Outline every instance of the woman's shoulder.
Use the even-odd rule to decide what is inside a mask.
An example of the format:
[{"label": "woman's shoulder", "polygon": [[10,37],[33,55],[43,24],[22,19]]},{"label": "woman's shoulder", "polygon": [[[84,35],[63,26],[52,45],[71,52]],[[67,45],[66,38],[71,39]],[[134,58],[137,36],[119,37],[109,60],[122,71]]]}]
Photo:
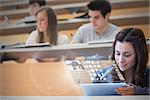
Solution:
[{"label": "woman's shoulder", "polygon": [[67,36],[63,34],[59,34],[58,37],[58,39],[68,39],[68,37]]},{"label": "woman's shoulder", "polygon": [[37,30],[33,30],[30,34],[30,35],[34,35],[34,36],[38,34],[38,31]]},{"label": "woman's shoulder", "polygon": [[26,44],[31,44],[36,43],[36,39],[38,35],[38,31],[36,30],[35,30],[31,32],[26,41]]},{"label": "woman's shoulder", "polygon": [[144,74],[144,86],[148,87],[149,86],[150,78],[150,68],[146,68]]},{"label": "woman's shoulder", "polygon": [[61,44],[65,44],[69,43],[69,39],[66,35],[62,34],[59,34],[58,37],[58,41],[57,39],[59,46]]},{"label": "woman's shoulder", "polygon": [[150,75],[150,68],[148,67],[147,67],[144,72],[144,76],[147,77],[149,77]]}]

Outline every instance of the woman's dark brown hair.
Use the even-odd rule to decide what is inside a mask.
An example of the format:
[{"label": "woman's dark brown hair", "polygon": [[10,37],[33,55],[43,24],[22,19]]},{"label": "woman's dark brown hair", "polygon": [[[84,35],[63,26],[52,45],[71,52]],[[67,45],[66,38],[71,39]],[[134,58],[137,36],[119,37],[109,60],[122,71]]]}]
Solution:
[{"label": "woman's dark brown hair", "polygon": [[117,41],[122,42],[130,42],[132,45],[135,51],[136,55],[135,73],[133,79],[133,84],[143,86],[144,82],[143,84],[144,71],[145,71],[148,60],[148,51],[145,38],[144,34],[142,30],[138,28],[126,28],[122,30],[116,35],[116,37],[113,47],[113,52],[112,59],[115,60],[115,46]]}]

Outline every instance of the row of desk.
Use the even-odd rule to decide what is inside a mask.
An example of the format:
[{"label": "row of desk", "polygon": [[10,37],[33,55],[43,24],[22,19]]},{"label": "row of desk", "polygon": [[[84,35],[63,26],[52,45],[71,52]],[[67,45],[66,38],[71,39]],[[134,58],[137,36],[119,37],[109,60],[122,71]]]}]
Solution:
[{"label": "row of desk", "polygon": [[94,42],[96,43],[91,43],[75,44],[69,44],[53,46],[37,47],[31,47],[27,48],[29,47],[21,48],[11,48],[1,49],[0,54],[4,53],[8,53],[10,55],[14,56],[16,58],[42,58],[47,57],[45,58],[50,57],[60,57],[65,58],[65,57],[67,58],[72,57],[87,56],[91,56],[96,54],[107,57],[111,54],[112,50],[112,43],[98,43]]},{"label": "row of desk", "polygon": [[[47,3],[47,5],[53,8],[57,15],[76,12],[75,10],[71,11],[70,9],[79,9],[80,12],[81,7],[83,11],[81,12],[85,12],[87,10],[86,6],[89,1],[90,0],[71,0],[73,1],[67,0],[64,1],[60,0],[51,0],[53,1],[49,0],[51,1],[48,0]],[[28,15],[27,3],[29,2],[26,1],[16,1],[18,2],[2,3],[2,5],[0,5],[0,9],[2,9],[0,15],[0,19],[3,19],[4,16],[8,16],[8,18],[12,19],[17,17],[17,18],[21,17],[20,18],[24,16],[24,17]],[[149,4],[148,0],[128,0],[124,1],[120,0],[110,0],[111,6],[112,4],[112,9],[130,8],[137,7],[146,7],[150,6],[147,4]],[[13,12],[12,11],[13,7],[15,8],[19,6],[22,9],[14,9],[17,11]],[[10,6],[11,10],[10,11],[6,9],[5,11],[5,8],[9,8]]]},{"label": "row of desk", "polygon": [[[6,63],[0,64],[0,93],[1,96],[79,96],[83,95],[83,94],[80,88],[79,84],[75,83],[70,73],[64,65],[63,60],[56,62],[47,62],[39,63],[35,62],[29,63]],[[84,56],[89,56],[97,54],[103,56],[107,56],[107,57],[111,54],[112,50],[112,43],[95,43],[93,44],[78,44],[66,45],[58,46],[42,47],[22,48],[14,48],[2,49],[0,50],[0,54],[6,53],[11,55],[12,56],[21,58],[25,58],[54,57],[61,57],[63,58],[72,56],[79,57]],[[150,57],[150,43],[148,42],[147,42],[149,50],[149,59]]]},{"label": "row of desk", "polygon": [[[125,15],[115,16],[111,16],[110,18],[110,22],[115,24],[119,26],[135,25],[145,24],[147,25],[149,21],[149,14],[147,13],[142,13],[138,14]],[[36,24],[34,23],[24,23],[22,24],[13,24],[5,25],[1,25],[0,30],[0,35],[16,34],[29,33],[36,28]],[[70,19],[72,20],[68,20],[60,21],[58,23],[58,27],[59,31],[64,30],[69,30],[76,29],[83,24],[87,23],[91,20],[87,19]]]}]

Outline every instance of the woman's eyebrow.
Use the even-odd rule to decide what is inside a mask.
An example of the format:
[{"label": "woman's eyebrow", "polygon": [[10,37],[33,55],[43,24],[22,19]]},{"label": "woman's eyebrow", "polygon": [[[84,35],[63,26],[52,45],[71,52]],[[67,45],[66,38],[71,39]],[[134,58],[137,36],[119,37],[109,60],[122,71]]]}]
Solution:
[{"label": "woman's eyebrow", "polygon": [[[129,50],[127,51],[121,53],[131,53],[133,52]],[[119,50],[115,50],[115,52],[121,52]]]}]

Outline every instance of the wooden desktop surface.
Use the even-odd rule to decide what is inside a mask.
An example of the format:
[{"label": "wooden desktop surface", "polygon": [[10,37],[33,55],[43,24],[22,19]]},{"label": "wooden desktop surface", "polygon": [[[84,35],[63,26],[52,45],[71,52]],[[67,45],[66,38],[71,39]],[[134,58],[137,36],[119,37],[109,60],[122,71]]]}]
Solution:
[{"label": "wooden desktop surface", "polygon": [[26,63],[22,64],[8,63],[0,64],[0,96],[69,96],[78,96],[82,95],[82,91],[80,89],[79,84],[74,83],[72,77],[69,72],[65,67],[63,63],[64,62],[49,62],[45,63]]},{"label": "wooden desktop surface", "polygon": [[[66,69],[63,62],[53,62],[39,63],[35,63],[31,62],[33,63],[24,63],[20,64],[16,63],[8,63],[0,64],[0,96],[49,96],[47,95],[54,96],[65,96],[72,95],[74,96],[79,95],[77,96],[83,95],[83,94],[79,86],[79,84],[74,83],[74,81],[70,73],[67,68]],[[150,58],[150,47],[148,44],[149,58]],[[148,67],[150,64],[150,60],[148,62]],[[6,49],[6,52],[9,52],[9,50],[7,51]],[[0,51],[3,52],[3,50]],[[10,52],[12,52],[11,49]],[[13,53],[15,51],[14,49]]]}]

